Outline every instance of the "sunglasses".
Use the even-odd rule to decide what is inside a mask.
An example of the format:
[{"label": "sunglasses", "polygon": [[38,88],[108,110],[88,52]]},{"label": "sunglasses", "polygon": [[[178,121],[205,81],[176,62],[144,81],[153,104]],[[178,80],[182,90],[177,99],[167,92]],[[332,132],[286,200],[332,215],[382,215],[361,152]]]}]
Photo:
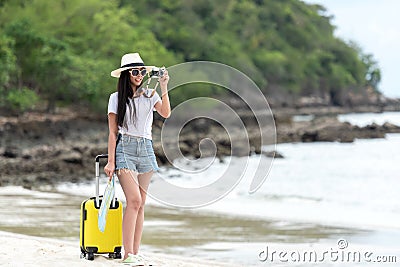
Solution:
[{"label": "sunglasses", "polygon": [[136,69],[132,69],[128,72],[133,76],[138,76],[139,74],[139,73],[143,76],[145,76],[147,72],[146,69],[140,69],[142,70]]}]

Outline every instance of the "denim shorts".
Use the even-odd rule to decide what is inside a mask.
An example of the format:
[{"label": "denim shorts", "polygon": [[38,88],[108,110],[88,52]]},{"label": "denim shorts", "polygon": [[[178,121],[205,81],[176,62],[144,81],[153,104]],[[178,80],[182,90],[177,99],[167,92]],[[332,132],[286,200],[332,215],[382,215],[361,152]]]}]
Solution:
[{"label": "denim shorts", "polygon": [[159,170],[153,148],[152,140],[142,137],[138,137],[127,135],[123,135],[119,134],[116,149],[116,170],[127,169],[132,170],[139,173],[144,173],[152,171],[157,171]]}]

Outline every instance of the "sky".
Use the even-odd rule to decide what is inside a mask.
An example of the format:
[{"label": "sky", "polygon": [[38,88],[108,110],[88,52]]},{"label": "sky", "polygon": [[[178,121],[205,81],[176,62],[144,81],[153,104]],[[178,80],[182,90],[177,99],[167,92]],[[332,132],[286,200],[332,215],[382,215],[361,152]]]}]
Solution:
[{"label": "sky", "polygon": [[335,35],[347,41],[349,40],[354,41],[361,47],[364,53],[372,54],[377,61],[382,73],[382,79],[378,89],[386,96],[400,98],[400,73],[398,70],[400,62],[400,1],[396,0],[302,0],[307,3],[319,4],[325,7],[328,15],[333,15],[332,24],[336,26]]}]

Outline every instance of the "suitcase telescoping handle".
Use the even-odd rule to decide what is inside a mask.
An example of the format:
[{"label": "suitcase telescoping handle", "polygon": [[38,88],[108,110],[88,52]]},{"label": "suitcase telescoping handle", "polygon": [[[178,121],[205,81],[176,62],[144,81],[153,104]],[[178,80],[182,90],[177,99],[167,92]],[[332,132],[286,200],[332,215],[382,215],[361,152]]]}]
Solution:
[{"label": "suitcase telescoping handle", "polygon": [[[99,169],[100,163],[100,159],[106,159],[108,158],[108,154],[100,154],[95,157],[95,169],[96,195],[96,206],[99,207],[100,207],[99,194],[99,181],[100,173]],[[115,206],[115,198],[113,195],[112,206]]]}]

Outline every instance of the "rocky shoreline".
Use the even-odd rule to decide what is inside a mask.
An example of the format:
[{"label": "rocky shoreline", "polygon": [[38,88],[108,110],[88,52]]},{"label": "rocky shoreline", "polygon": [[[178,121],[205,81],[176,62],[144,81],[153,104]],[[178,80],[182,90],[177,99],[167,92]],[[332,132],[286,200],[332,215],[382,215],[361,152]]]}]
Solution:
[{"label": "rocky shoreline", "polygon": [[[43,186],[52,186],[62,182],[78,182],[92,179],[94,174],[94,157],[98,154],[106,153],[108,131],[106,118],[90,118],[69,112],[57,115],[39,114],[28,114],[18,117],[0,117],[0,139],[1,143],[0,152],[0,186],[11,185],[20,185],[26,188],[39,188]],[[387,123],[383,125],[372,124],[365,127],[360,127],[337,121],[336,114],[347,113],[348,110],[331,107],[323,108],[287,109],[273,109],[274,113],[278,143],[323,141],[330,142],[352,142],[357,138],[384,138],[386,133],[400,133],[400,127]],[[212,137],[217,145],[217,156],[222,157],[230,154],[230,142],[228,136],[222,132],[218,125],[211,124],[200,120],[195,120],[186,131],[182,131],[180,137],[180,150],[184,156],[200,157],[199,140],[205,137]],[[280,156],[274,151],[261,151],[259,135],[251,114],[245,112],[240,115],[250,133],[249,138],[253,153],[263,153],[267,156]],[[162,121],[156,120],[153,128],[154,146],[158,161],[160,165],[169,165],[168,160],[165,155],[159,139]],[[298,114],[313,115],[313,119],[306,121],[295,121],[292,116]],[[366,112],[376,112],[376,107],[364,108],[355,111]],[[245,156],[239,152],[233,152],[238,156]],[[388,111],[399,110],[391,107]]]}]

